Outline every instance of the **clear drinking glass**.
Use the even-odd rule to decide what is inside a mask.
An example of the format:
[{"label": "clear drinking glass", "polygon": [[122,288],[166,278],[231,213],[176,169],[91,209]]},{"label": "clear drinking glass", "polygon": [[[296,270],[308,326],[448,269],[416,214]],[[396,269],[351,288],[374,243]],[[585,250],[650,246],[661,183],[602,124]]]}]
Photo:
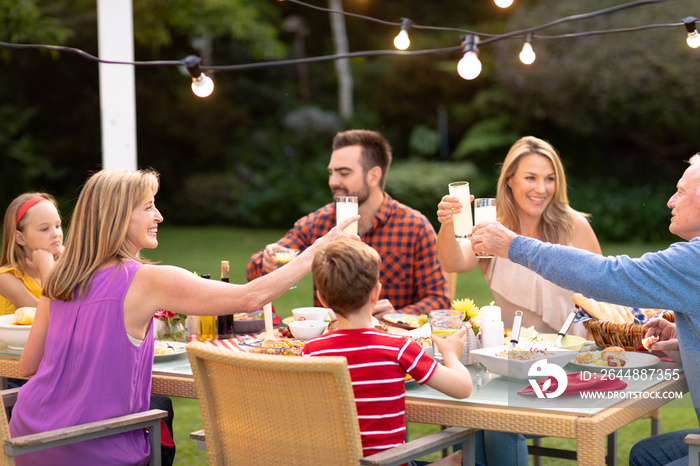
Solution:
[{"label": "clear drinking glass", "polygon": [[455,236],[458,241],[468,241],[471,237],[472,225],[472,218],[469,183],[465,181],[459,181],[448,184],[449,195],[457,197],[463,206],[462,210],[457,214],[453,215],[453,221]]},{"label": "clear drinking glass", "polygon": [[[296,249],[280,247],[282,246],[278,246],[278,247],[273,248],[272,256],[279,262],[281,267],[282,266],[290,262],[299,255],[300,251]],[[298,287],[296,283],[289,289],[294,289]]]},{"label": "clear drinking glass", "polygon": [[[436,310],[429,312],[429,321],[431,329],[431,339],[447,337],[457,332],[463,325],[461,312],[453,310]],[[443,359],[436,345],[433,342],[433,357],[440,362]]]},{"label": "clear drinking glass", "polygon": [[[496,198],[479,198],[474,200],[474,224],[478,224],[484,222],[493,222],[497,221],[497,217]],[[486,259],[494,257],[491,255],[485,255],[476,254],[477,259],[478,258]]]},{"label": "clear drinking glass", "polygon": [[[341,223],[346,219],[358,215],[358,200],[357,196],[340,196],[335,198],[336,206],[336,225]],[[356,220],[348,226],[344,231],[350,234],[358,235],[358,224]]]}]

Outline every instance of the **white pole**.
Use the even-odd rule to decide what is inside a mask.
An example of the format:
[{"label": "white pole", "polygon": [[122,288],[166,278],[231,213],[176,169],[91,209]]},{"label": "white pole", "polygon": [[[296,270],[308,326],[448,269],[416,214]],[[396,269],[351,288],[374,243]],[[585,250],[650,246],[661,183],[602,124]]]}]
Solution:
[{"label": "white pole", "polygon": [[[349,120],[353,115],[353,79],[349,61],[348,59],[339,59],[334,61],[339,83],[339,110],[342,117]],[[347,54],[349,50],[344,15],[337,13],[330,13],[331,27],[335,48],[335,54]],[[331,10],[343,11],[343,7],[342,0],[329,0],[329,6]]]},{"label": "white pole", "polygon": [[[102,142],[102,160],[103,168],[122,168],[135,170],[137,166],[136,119],[134,66],[99,63]],[[133,16],[131,0],[98,0],[98,54],[101,59],[125,62],[134,62],[133,39]]]}]

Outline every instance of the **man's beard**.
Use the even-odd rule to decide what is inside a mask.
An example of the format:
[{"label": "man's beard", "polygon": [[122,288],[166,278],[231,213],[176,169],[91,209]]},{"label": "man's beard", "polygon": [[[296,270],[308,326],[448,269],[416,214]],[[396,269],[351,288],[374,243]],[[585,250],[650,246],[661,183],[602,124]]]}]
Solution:
[{"label": "man's beard", "polygon": [[358,206],[366,202],[369,197],[369,188],[366,181],[361,188],[357,191],[349,193],[347,190],[340,188],[332,189],[332,193],[334,198],[341,196],[356,196],[358,199]]}]

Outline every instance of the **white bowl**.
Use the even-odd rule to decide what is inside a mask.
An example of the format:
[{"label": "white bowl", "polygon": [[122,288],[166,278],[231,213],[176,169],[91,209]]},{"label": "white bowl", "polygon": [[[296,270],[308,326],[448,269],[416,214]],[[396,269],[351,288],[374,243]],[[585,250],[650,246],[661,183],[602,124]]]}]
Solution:
[{"label": "white bowl", "polygon": [[12,325],[15,320],[14,314],[0,316],[0,341],[5,343],[10,350],[21,351],[25,345],[32,325]]},{"label": "white bowl", "polygon": [[[533,345],[522,346],[522,344],[514,349],[510,349],[510,345],[491,347],[474,350],[471,352],[488,370],[501,376],[523,380],[529,379],[528,372],[534,363],[543,359],[547,359],[547,363],[556,365],[563,368],[578,352],[562,349],[550,349]],[[524,357],[528,359],[518,359]]]},{"label": "white bowl", "polygon": [[294,338],[305,340],[322,334],[326,330],[328,323],[321,321],[316,321],[306,320],[304,321],[293,321],[288,324],[288,326]]},{"label": "white bowl", "polygon": [[294,316],[295,321],[302,321],[306,320],[311,321],[325,321],[328,317],[331,310],[327,308],[319,307],[305,307],[301,308],[297,308],[292,310],[293,318]]},{"label": "white bowl", "polygon": [[[551,346],[557,338],[559,334],[537,334],[519,338],[519,344],[522,345],[522,343],[539,345],[547,347]],[[582,337],[573,335],[565,335],[562,340],[560,348],[579,352],[586,343],[586,339]]]}]

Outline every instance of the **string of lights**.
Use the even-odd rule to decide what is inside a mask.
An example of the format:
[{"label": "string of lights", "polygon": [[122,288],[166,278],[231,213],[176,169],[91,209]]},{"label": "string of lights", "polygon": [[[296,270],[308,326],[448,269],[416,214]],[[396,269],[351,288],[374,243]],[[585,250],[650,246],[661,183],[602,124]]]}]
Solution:
[{"label": "string of lights", "polygon": [[[645,5],[667,2],[668,0],[640,0],[586,13],[568,16],[535,27],[499,34],[491,34],[450,27],[429,26],[416,24],[408,18],[402,18],[402,22],[392,22],[354,13],[331,9],[309,4],[300,0],[287,0],[288,2],[316,10],[358,18],[401,29],[393,42],[397,50],[373,50],[303,58],[218,66],[204,66],[200,57],[191,55],[181,60],[138,61],[128,62],[102,59],[77,48],[64,46],[40,44],[21,44],[0,42],[0,48],[17,49],[39,49],[70,53],[74,53],[86,59],[100,63],[120,65],[147,66],[178,66],[186,68],[192,78],[192,90],[198,97],[208,97],[214,90],[214,81],[203,72],[241,71],[260,68],[298,65],[364,57],[391,56],[414,56],[461,52],[462,56],[457,65],[458,74],[464,79],[471,80],[479,76],[482,66],[478,56],[479,50],[482,46],[505,39],[520,38],[524,41],[519,60],[528,65],[534,63],[536,56],[532,45],[533,39],[542,40],[565,39],[596,35],[633,32],[646,29],[684,26],[687,33],[686,40],[688,45],[693,48],[700,47],[700,36],[696,28],[697,17],[690,16],[677,23],[654,24],[641,26],[553,35],[534,34],[537,32],[570,22],[579,21]],[[460,33],[460,45],[448,47],[407,51],[410,41],[408,33],[410,29],[455,32]],[[508,3],[504,0],[496,0],[501,2]]]}]

